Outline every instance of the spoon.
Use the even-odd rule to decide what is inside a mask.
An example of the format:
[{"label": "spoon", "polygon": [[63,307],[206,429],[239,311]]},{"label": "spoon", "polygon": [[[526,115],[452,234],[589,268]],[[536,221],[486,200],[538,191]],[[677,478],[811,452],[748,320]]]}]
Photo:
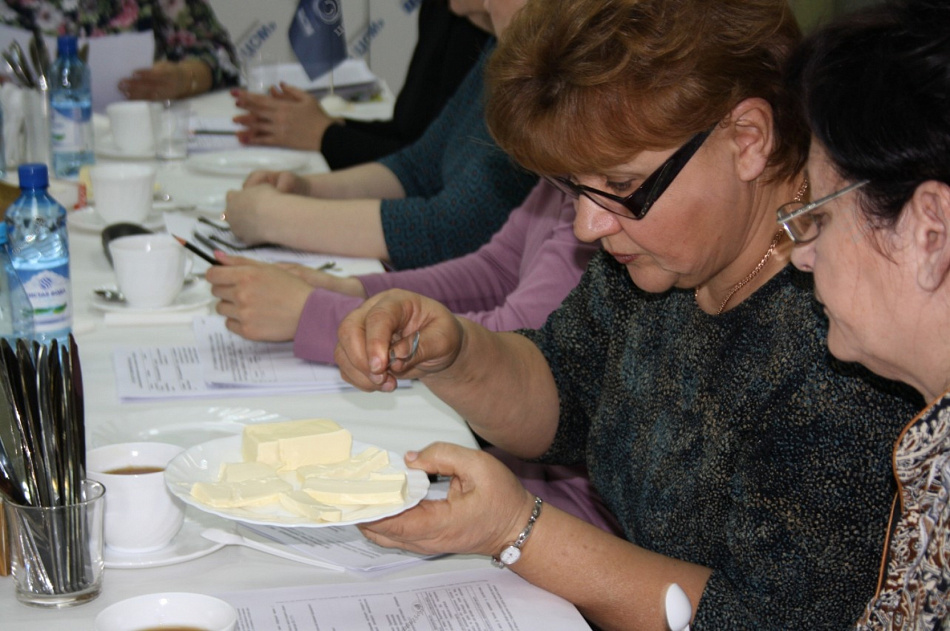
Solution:
[{"label": "spoon", "polygon": [[689,624],[692,614],[692,607],[689,598],[678,584],[674,583],[667,588],[665,596],[665,608],[667,623],[670,631],[689,631]]},{"label": "spoon", "polygon": [[295,553],[265,544],[244,536],[217,528],[207,528],[200,533],[202,537],[211,541],[228,545],[241,545],[279,557],[337,572],[345,571],[342,567],[315,559],[308,558]]}]

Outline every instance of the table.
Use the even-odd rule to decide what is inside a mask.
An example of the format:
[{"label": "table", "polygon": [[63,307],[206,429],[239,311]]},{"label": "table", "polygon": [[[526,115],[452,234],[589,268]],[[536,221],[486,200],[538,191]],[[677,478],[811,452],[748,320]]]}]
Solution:
[{"label": "table", "polygon": [[[102,251],[99,234],[70,231],[74,326],[83,372],[87,434],[101,440],[103,432],[165,409],[169,424],[181,417],[182,408],[243,408],[268,411],[290,419],[323,416],[333,418],[352,431],[355,439],[400,452],[439,440],[475,447],[475,440],[464,422],[421,384],[389,394],[351,393],[212,399],[131,404],[121,404],[116,398],[112,352],[117,345],[167,346],[192,342],[191,328],[186,325],[123,327],[105,326],[102,315],[91,307],[92,288],[115,280]],[[108,605],[135,595],[166,591],[224,592],[237,590],[366,580],[356,576],[325,571],[241,547],[228,546],[205,557],[175,565],[145,569],[106,569],[101,596],[87,604],[58,611],[32,608],[16,602],[12,578],[0,578],[0,627],[3,631],[91,629],[94,617]],[[192,174],[182,162],[159,166],[159,180],[171,193],[184,195],[187,190],[218,191],[239,186],[240,181]],[[486,558],[456,556],[439,559],[386,575],[386,579],[415,574],[485,567]],[[196,108],[218,108],[227,101],[216,94],[196,101]],[[322,160],[318,153],[311,155],[315,164]]]}]

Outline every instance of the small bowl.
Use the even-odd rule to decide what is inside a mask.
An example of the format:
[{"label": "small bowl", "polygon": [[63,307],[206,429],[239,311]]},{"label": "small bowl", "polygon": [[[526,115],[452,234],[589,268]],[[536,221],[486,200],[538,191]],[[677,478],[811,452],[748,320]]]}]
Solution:
[{"label": "small bowl", "polygon": [[217,598],[197,593],[172,593],[149,594],[126,599],[106,608],[96,616],[94,624],[95,631],[138,631],[157,628],[178,626],[213,631],[233,631],[237,621],[237,612],[230,604]]}]

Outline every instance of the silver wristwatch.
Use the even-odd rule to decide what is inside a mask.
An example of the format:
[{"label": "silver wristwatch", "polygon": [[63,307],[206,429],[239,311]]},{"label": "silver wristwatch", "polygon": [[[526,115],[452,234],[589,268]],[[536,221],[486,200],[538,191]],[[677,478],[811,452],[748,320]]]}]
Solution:
[{"label": "silver wristwatch", "polygon": [[504,568],[509,565],[513,564],[519,560],[521,556],[521,549],[529,536],[541,512],[543,502],[541,498],[536,496],[533,510],[525,527],[514,541],[506,545],[497,556],[492,556],[492,564],[498,568]]}]

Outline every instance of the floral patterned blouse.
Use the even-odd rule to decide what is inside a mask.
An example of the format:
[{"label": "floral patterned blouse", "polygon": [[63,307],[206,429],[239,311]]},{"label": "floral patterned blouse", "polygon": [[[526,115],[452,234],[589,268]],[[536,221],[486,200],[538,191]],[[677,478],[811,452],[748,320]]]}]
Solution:
[{"label": "floral patterned blouse", "polygon": [[858,630],[950,630],[950,506],[950,391],[918,415],[903,431],[895,446],[893,465],[899,488],[899,520],[891,531],[887,548],[886,569],[876,595],[857,624]]},{"label": "floral patterned blouse", "polygon": [[79,35],[89,37],[132,31],[154,31],[156,59],[178,61],[187,58],[197,58],[208,64],[212,71],[214,88],[236,84],[239,75],[233,46],[226,30],[218,21],[206,0],[5,0],[0,6],[0,23],[30,29],[35,26],[49,36],[78,31]]}]

